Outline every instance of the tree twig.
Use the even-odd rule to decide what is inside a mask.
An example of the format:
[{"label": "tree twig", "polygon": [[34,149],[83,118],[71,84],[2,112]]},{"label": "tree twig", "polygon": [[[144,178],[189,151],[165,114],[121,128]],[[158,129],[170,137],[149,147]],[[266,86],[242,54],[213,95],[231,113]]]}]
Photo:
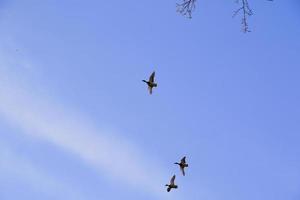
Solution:
[{"label": "tree twig", "polygon": [[[242,30],[244,33],[251,32],[249,28],[248,22],[248,18],[253,15],[253,12],[249,5],[248,0],[236,0],[236,2],[240,7],[234,11],[233,16],[231,17],[235,17],[241,13],[242,17],[241,22],[242,26]],[[182,0],[182,2],[176,4],[177,9],[177,13],[178,12],[184,16],[187,16],[188,18],[192,18],[192,13],[195,9],[196,5],[196,0]],[[266,0],[269,1],[274,1],[272,0]]]},{"label": "tree twig", "polygon": [[194,11],[196,4],[195,6],[196,0],[183,0],[183,2],[181,3],[177,3],[176,5],[177,9],[177,13],[178,12],[183,15],[189,17],[187,18],[192,18],[192,12]]},{"label": "tree twig", "polygon": [[240,13],[242,13],[242,20],[241,25],[242,23],[242,28],[243,32],[247,33],[248,32],[252,32],[249,29],[248,21],[248,17],[252,16],[253,14],[253,12],[250,7],[248,3],[248,0],[237,0],[236,3],[241,4],[241,7],[240,7],[234,12],[233,17],[237,16]]}]

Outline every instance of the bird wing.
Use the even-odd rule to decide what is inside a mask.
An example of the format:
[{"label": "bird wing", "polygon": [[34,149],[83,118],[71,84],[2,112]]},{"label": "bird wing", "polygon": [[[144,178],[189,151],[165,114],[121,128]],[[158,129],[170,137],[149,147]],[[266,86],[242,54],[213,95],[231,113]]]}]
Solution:
[{"label": "bird wing", "polygon": [[186,162],[185,158],[186,159],[185,155],[181,160],[181,163],[185,164]]},{"label": "bird wing", "polygon": [[154,82],[155,72],[155,71],[150,75],[149,79],[150,80],[148,81],[153,83]]},{"label": "bird wing", "polygon": [[174,185],[174,183],[176,176],[175,175],[171,178],[170,183],[170,185]]},{"label": "bird wing", "polygon": [[182,172],[182,173],[184,177],[185,175],[184,167],[180,167],[180,168]]},{"label": "bird wing", "polygon": [[150,86],[148,86],[149,93],[152,94],[152,87]]}]

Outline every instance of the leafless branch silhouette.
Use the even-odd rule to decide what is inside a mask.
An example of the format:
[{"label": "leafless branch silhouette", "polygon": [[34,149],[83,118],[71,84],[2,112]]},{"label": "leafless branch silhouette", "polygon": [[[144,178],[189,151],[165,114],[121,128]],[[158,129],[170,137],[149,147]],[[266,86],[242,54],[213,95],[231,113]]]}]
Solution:
[{"label": "leafless branch silhouette", "polygon": [[[235,11],[234,10],[233,17],[235,17],[239,14],[243,15],[242,16],[241,22],[242,26],[242,30],[244,33],[251,32],[249,28],[248,22],[248,18],[253,15],[253,12],[249,5],[248,0],[236,0],[236,2],[240,7],[236,10]],[[182,0],[182,2],[176,4],[177,9],[177,13],[178,12],[184,16],[187,16],[188,18],[192,18],[192,14],[196,7],[196,0]],[[269,1],[274,1],[272,0],[266,0]]]},{"label": "leafless branch silhouette", "polygon": [[195,5],[196,1],[197,0],[183,0],[183,2],[181,3],[177,3],[176,8],[177,6],[177,12],[178,12],[183,15],[189,17],[187,18],[192,18],[192,12],[194,11],[196,4]]},{"label": "leafless branch silhouette", "polygon": [[253,11],[251,9],[249,5],[248,0],[237,0],[236,3],[237,3],[241,6],[236,10],[235,9],[235,13],[234,11],[233,17],[237,16],[240,13],[242,13],[242,20],[241,25],[242,23],[242,29],[244,33],[251,32],[249,29],[248,21],[248,17],[249,17],[253,15]]}]

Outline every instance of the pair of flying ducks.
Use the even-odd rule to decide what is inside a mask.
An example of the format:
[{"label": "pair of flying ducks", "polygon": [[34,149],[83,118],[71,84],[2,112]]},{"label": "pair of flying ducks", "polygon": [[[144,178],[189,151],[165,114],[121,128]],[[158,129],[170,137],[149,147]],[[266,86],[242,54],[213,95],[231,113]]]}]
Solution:
[{"label": "pair of flying ducks", "polygon": [[[165,186],[169,187],[167,188],[167,192],[170,192],[172,188],[173,189],[177,189],[179,187],[175,184],[175,180],[176,176],[174,174],[170,181],[170,184],[166,184]],[[184,177],[185,175],[185,173],[184,168],[189,166],[187,165],[189,164],[187,164],[185,159],[186,159],[185,155],[181,160],[179,164],[178,162],[173,163],[179,165],[181,171],[183,175]]]}]

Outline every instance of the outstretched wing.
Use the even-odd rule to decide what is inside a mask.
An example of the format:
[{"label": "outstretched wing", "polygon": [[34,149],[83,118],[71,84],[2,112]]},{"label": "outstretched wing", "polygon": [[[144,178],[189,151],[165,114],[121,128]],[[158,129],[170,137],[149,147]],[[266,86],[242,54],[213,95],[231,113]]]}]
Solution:
[{"label": "outstretched wing", "polygon": [[186,156],[185,156],[181,159],[181,163],[185,164],[186,162],[185,158],[186,160]]},{"label": "outstretched wing", "polygon": [[148,86],[149,93],[152,94],[152,87],[150,86]]},{"label": "outstretched wing", "polygon": [[149,79],[150,80],[148,81],[153,83],[154,82],[155,72],[155,71],[150,75]]},{"label": "outstretched wing", "polygon": [[170,183],[170,185],[174,185],[175,183],[174,184],[176,176],[175,175],[171,178]]},{"label": "outstretched wing", "polygon": [[184,177],[185,175],[184,167],[180,167],[180,168],[182,172],[182,173]]}]

